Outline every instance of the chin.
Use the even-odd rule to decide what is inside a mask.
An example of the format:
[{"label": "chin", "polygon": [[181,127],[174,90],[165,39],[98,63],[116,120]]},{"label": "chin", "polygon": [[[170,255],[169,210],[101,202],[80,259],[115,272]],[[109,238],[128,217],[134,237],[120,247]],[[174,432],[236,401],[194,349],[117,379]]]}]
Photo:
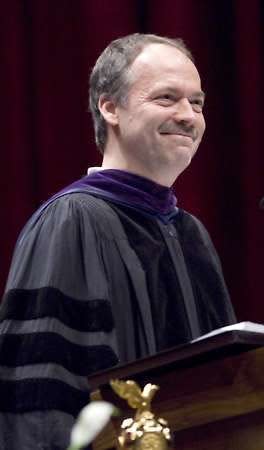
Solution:
[{"label": "chin", "polygon": [[160,160],[158,165],[160,170],[163,166],[163,168],[166,172],[170,172],[180,174],[190,165],[192,158],[190,155],[185,155],[183,156],[171,157],[164,159]]},{"label": "chin", "polygon": [[185,161],[189,164],[191,160],[194,155],[194,149],[187,146],[180,146],[182,147],[178,147],[175,149],[176,150],[171,152],[172,159],[184,162]]}]

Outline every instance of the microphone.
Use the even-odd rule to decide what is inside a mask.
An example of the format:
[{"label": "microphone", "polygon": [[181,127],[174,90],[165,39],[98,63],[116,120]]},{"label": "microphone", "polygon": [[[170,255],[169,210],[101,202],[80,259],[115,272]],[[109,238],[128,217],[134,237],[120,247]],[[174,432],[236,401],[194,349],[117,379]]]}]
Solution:
[{"label": "microphone", "polygon": [[264,197],[260,200],[259,204],[259,208],[263,210],[264,210]]}]

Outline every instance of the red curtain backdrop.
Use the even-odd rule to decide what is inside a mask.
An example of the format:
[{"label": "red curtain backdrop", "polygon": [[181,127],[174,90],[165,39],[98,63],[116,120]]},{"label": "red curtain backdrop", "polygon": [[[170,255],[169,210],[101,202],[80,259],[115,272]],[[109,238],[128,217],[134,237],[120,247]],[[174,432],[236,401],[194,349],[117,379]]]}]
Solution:
[{"label": "red curtain backdrop", "polygon": [[87,110],[88,74],[99,53],[112,39],[134,32],[147,32],[183,38],[193,51],[203,82],[203,87],[207,94],[205,113],[207,124],[206,136],[191,166],[174,185],[181,206],[197,215],[209,229],[221,257],[226,278],[239,320],[264,321],[263,289],[264,213],[257,205],[264,194],[263,108],[264,100],[263,84],[264,72],[264,2],[260,0],[220,0],[75,0],[2,0],[0,19],[0,51],[1,57],[0,80],[1,103],[0,114],[1,214],[0,290],[3,291],[14,245],[20,229],[39,204],[60,188],[85,174],[87,166],[100,163],[100,156],[95,147],[91,119]]}]

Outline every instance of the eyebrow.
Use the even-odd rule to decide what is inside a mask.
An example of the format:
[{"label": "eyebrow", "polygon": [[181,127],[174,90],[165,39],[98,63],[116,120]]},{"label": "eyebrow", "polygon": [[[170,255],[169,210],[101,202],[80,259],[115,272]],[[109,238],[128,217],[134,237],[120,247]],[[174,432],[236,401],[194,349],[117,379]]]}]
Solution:
[{"label": "eyebrow", "polygon": [[204,91],[200,90],[202,91],[198,91],[196,92],[191,96],[198,96],[203,98],[204,100],[206,96],[206,95]]}]

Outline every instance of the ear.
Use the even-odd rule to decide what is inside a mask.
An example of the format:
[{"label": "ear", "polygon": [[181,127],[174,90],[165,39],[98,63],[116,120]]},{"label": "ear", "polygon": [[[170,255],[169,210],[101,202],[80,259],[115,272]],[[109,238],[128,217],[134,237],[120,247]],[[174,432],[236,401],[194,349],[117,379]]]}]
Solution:
[{"label": "ear", "polygon": [[102,115],[107,123],[113,126],[118,124],[118,118],[117,109],[116,105],[113,100],[108,99],[105,95],[101,95],[99,99],[98,106],[99,109]]}]

